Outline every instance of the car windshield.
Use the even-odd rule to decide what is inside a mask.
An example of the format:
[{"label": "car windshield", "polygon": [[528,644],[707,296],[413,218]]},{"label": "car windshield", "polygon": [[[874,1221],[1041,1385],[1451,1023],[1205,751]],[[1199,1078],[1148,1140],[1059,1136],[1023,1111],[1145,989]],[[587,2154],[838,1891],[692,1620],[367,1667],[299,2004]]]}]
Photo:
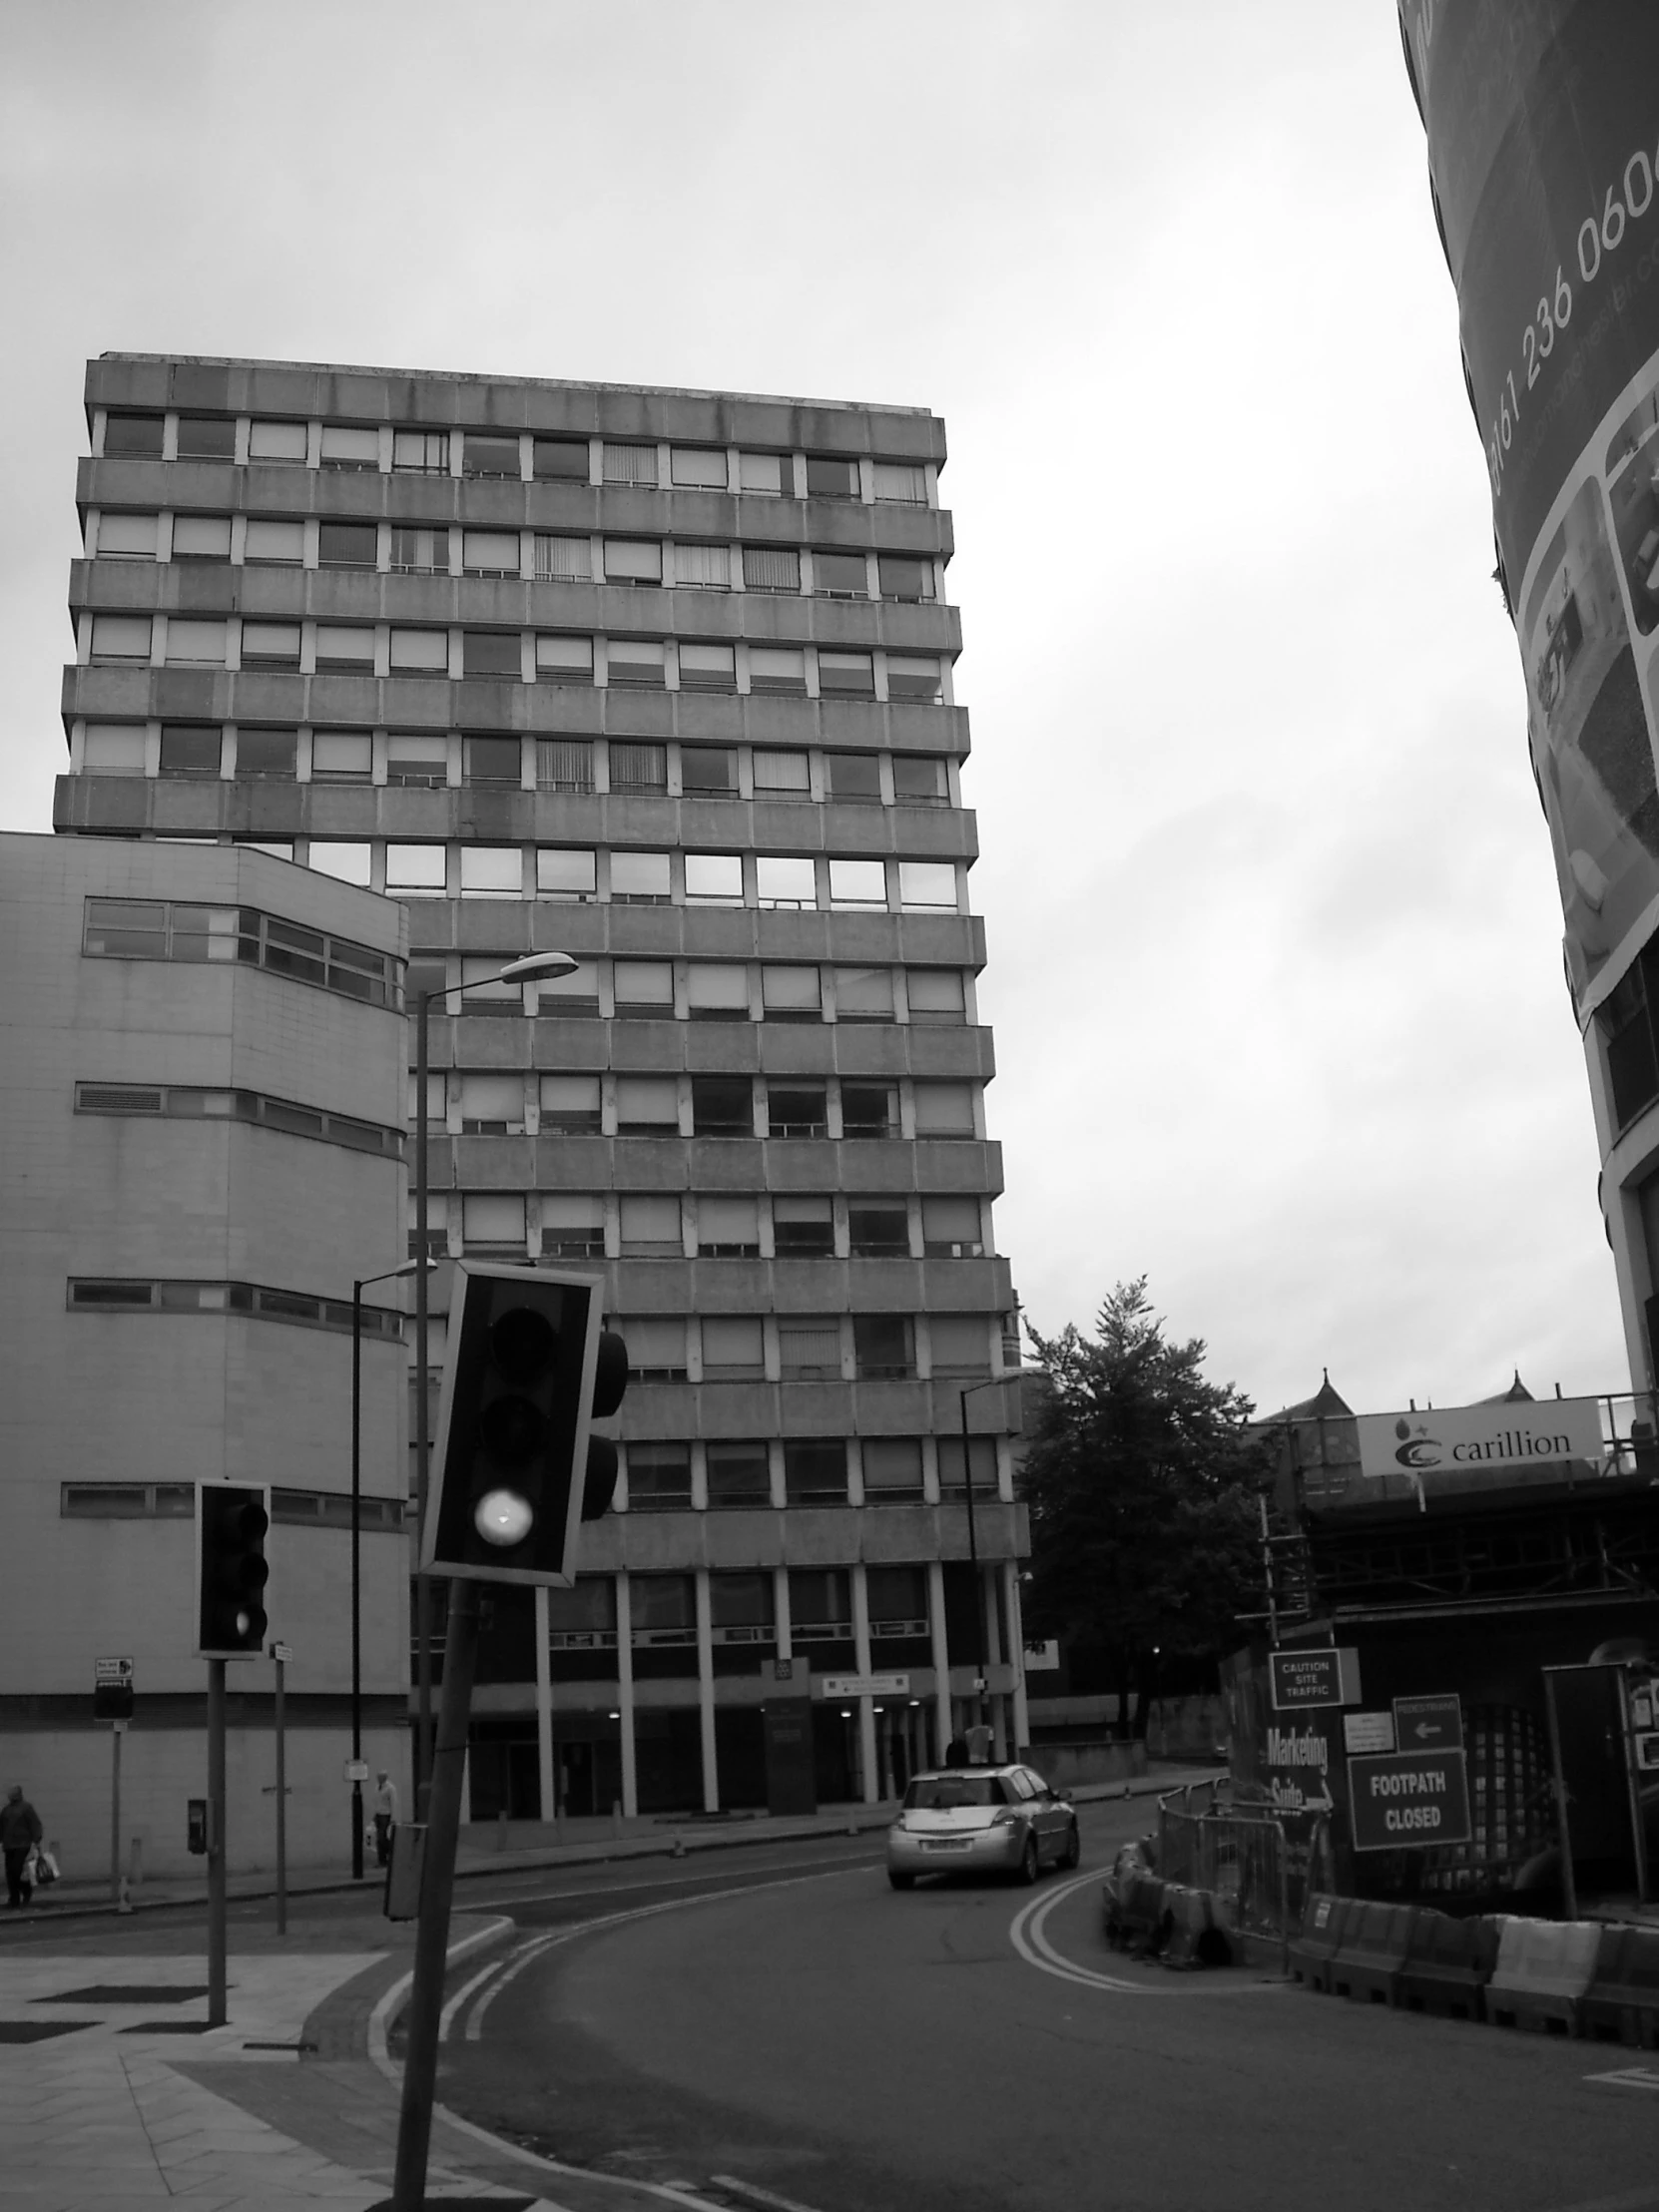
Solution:
[{"label": "car windshield", "polygon": [[1007,1793],[1001,1780],[995,1775],[954,1774],[916,1778],[909,1786],[904,1801],[905,1810],[932,1810],[1000,1806],[1007,1802]]}]

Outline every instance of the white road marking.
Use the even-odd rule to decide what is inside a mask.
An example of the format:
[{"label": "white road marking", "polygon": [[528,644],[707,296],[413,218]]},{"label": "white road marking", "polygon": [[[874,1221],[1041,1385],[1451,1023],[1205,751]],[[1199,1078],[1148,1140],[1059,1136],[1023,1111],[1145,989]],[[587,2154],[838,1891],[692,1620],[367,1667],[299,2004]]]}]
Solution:
[{"label": "white road marking", "polygon": [[1024,1906],[1010,1923],[1009,1934],[1014,1949],[1030,1965],[1075,1985],[1142,1997],[1167,1998],[1251,1994],[1282,1990],[1288,1984],[1254,1979],[1219,1981],[1204,1971],[1160,1985],[1103,1972],[1065,1956],[1046,1936],[1045,1925],[1050,1914],[1077,1891],[1104,1878],[1098,1870],[1077,1875]]},{"label": "white road marking", "polygon": [[1599,2082],[1634,2088],[1659,2091],[1659,2069],[1640,2066],[1631,2066],[1611,2071],[1592,2074],[1583,2077],[1586,2081]]}]

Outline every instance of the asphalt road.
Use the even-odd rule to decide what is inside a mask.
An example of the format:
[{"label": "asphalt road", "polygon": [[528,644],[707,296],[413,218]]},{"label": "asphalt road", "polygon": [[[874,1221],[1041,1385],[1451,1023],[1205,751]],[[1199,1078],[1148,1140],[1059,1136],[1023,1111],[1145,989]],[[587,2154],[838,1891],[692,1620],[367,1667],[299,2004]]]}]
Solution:
[{"label": "asphalt road", "polygon": [[729,1855],[694,1870],[616,1868],[488,1886],[522,1934],[454,2005],[438,2092],[452,2108],[549,2155],[602,2170],[705,2187],[723,2173],[818,2212],[1637,2212],[1659,2207],[1658,2090],[1592,2078],[1649,2062],[1631,2050],[1446,2022],[1315,1996],[1248,1970],[1177,1975],[1108,1953],[1099,1935],[1098,1878],[1120,1840],[1146,1824],[1146,1806],[1085,1808],[1083,1873],[1026,1891],[970,1881],[893,1894],[866,1840]]}]

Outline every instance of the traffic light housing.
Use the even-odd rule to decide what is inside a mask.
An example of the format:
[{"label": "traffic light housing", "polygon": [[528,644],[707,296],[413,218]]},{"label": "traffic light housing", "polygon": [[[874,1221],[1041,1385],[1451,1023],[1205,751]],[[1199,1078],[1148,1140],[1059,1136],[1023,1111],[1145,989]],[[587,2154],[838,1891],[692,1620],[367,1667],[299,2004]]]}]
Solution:
[{"label": "traffic light housing", "polygon": [[455,1266],[447,1348],[420,1559],[422,1572],[461,1578],[570,1586],[575,1579],[579,1523],[609,1509],[617,1480],[617,1449],[607,1438],[589,1436],[590,1421],[615,1411],[628,1381],[626,1348],[620,1337],[601,1328],[602,1279],[581,1274],[461,1262]]},{"label": "traffic light housing", "polygon": [[257,1658],[262,1655],[268,1623],[264,1594],[269,1575],[266,1541],[270,1525],[269,1492],[261,1487],[203,1483],[197,1493],[198,1569],[198,1654],[208,1658]]}]

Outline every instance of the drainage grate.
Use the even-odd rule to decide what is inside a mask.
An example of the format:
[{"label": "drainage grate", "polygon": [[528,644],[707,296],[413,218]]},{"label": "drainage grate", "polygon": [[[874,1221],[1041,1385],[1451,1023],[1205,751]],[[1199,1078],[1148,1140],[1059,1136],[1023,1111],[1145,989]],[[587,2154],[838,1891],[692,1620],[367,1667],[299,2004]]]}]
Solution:
[{"label": "drainage grate", "polygon": [[208,1985],[138,1984],[92,1984],[32,2000],[38,2003],[142,2004],[189,2001],[209,1994]]},{"label": "drainage grate", "polygon": [[121,2028],[117,2032],[124,2034],[197,2034],[208,2032],[211,2023],[204,2021],[183,2021],[174,2019],[138,2022]]},{"label": "drainage grate", "polygon": [[29,2044],[102,2023],[94,2021],[0,2021],[0,2044]]}]

